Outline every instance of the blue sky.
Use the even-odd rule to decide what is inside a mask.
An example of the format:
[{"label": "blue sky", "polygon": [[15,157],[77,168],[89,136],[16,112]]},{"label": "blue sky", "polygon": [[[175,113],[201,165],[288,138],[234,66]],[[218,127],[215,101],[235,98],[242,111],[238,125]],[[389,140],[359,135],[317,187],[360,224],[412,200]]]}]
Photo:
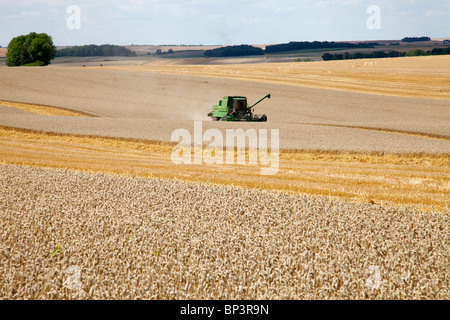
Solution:
[{"label": "blue sky", "polygon": [[[220,45],[282,43],[292,41],[315,41],[386,40],[400,39],[406,36],[429,36],[433,38],[450,37],[450,0],[329,0],[309,1],[287,0],[100,0],[88,1],[84,0],[0,0],[0,45],[6,46],[13,37],[31,32],[45,32],[52,35],[55,45],[111,44],[125,45],[134,44],[222,44]],[[380,8],[380,29],[369,29],[366,24],[371,14],[366,11],[371,4]],[[69,6],[75,6],[80,9],[79,29],[68,28],[67,21],[72,15],[66,11]]]}]

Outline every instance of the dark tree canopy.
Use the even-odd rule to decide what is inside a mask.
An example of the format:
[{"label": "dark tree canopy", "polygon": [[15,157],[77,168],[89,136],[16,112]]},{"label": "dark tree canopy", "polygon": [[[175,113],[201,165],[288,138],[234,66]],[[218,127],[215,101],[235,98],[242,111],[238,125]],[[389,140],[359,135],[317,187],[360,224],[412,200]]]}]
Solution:
[{"label": "dark tree canopy", "polygon": [[390,52],[381,51],[377,51],[370,53],[360,53],[362,52],[350,53],[346,52],[344,55],[338,54],[325,53],[322,57],[323,61],[336,60],[361,59],[389,58],[403,57],[408,56],[418,56],[441,55],[446,55],[450,54],[450,47],[446,48],[435,48],[430,51],[425,52],[425,51],[418,49],[407,52],[389,51]]},{"label": "dark tree canopy", "polygon": [[8,45],[6,64],[9,66],[38,65],[42,66],[50,64],[50,61],[54,59],[56,52],[56,48],[53,43],[52,37],[44,33],[37,34],[33,32],[27,35],[23,35],[13,38]]},{"label": "dark tree canopy", "polygon": [[76,46],[63,49],[57,51],[56,55],[57,57],[72,56],[82,57],[99,56],[136,56],[136,53],[124,47],[119,46],[115,45],[106,45],[108,44],[97,46],[99,45],[93,45]]},{"label": "dark tree canopy", "polygon": [[355,48],[373,48],[380,45],[380,44],[376,42],[364,43],[360,43],[354,44],[356,43],[342,42],[331,42],[325,41],[323,42],[315,41],[313,42],[292,42],[283,44],[279,44],[266,46],[265,53],[274,53],[279,52],[300,50],[323,49],[346,48],[352,49]]},{"label": "dark tree canopy", "polygon": [[223,47],[205,51],[204,55],[208,57],[223,57],[240,56],[263,55],[264,55],[264,51],[260,48],[255,47],[248,45],[241,45],[237,46],[231,46]]},{"label": "dark tree canopy", "polygon": [[431,41],[431,38],[426,36],[422,36],[424,37],[406,37],[401,40],[403,42],[414,42],[427,41]]}]

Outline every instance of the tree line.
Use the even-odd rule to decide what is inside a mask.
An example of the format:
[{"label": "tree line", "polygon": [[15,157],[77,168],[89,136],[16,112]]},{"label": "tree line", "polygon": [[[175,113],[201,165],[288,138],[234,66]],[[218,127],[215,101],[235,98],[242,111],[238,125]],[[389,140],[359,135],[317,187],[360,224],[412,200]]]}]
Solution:
[{"label": "tree line", "polygon": [[136,52],[134,52],[124,47],[115,45],[85,45],[83,46],[77,46],[65,48],[57,51],[56,57],[75,56],[80,57],[103,56],[137,56]]},{"label": "tree line", "polygon": [[280,52],[299,50],[324,49],[346,48],[350,49],[361,48],[373,48],[380,45],[379,43],[375,42],[367,43],[363,43],[333,42],[324,41],[324,42],[315,41],[313,42],[292,42],[285,44],[279,44],[266,46],[265,50],[249,45],[229,46],[208,50],[204,52],[204,56],[209,57],[221,57],[242,56],[261,55]]},{"label": "tree line", "polygon": [[429,37],[423,36],[425,37],[406,37],[401,40],[403,42],[414,42],[427,41],[431,41],[431,38]]},{"label": "tree line", "polygon": [[446,48],[435,48],[430,51],[425,51],[417,49],[406,52],[392,51],[386,52],[382,51],[378,51],[370,53],[363,53],[359,52],[355,53],[334,54],[329,53],[325,53],[322,57],[323,61],[338,60],[365,59],[382,58],[390,58],[410,56],[418,56],[441,55],[446,55],[450,54],[450,47]]},{"label": "tree line", "polygon": [[255,47],[248,45],[240,45],[236,46],[230,46],[217,48],[215,49],[207,50],[204,52],[204,56],[209,57],[221,57],[242,56],[246,56],[263,55],[265,54],[263,49]]},{"label": "tree line", "polygon": [[376,42],[366,43],[356,43],[358,44],[347,42],[332,42],[324,41],[322,42],[316,41],[312,42],[291,42],[283,44],[279,44],[266,46],[265,51],[267,53],[274,53],[279,52],[300,50],[323,49],[335,49],[346,48],[350,49],[367,48],[373,48],[380,45],[380,44]]}]

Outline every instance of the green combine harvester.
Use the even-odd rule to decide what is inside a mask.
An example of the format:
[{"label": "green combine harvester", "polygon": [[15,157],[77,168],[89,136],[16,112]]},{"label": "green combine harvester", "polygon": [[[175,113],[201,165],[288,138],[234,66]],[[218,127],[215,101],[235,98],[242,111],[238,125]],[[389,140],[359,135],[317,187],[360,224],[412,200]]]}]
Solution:
[{"label": "green combine harvester", "polygon": [[236,96],[226,96],[220,100],[218,105],[214,105],[212,112],[208,113],[208,117],[211,117],[213,121],[239,121],[262,122],[266,122],[268,117],[264,114],[260,115],[253,114],[252,109],[258,104],[262,101],[267,98],[271,98],[271,94],[268,94],[249,107],[248,106],[246,97]]}]

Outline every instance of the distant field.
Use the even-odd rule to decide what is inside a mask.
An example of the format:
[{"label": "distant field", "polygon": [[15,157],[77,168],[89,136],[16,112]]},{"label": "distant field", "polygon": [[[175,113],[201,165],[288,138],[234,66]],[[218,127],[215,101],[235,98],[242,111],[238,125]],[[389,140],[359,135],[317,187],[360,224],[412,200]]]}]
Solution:
[{"label": "distant field", "polygon": [[107,67],[112,70],[123,70],[160,73],[204,76],[256,81],[329,89],[345,90],[366,93],[410,97],[443,99],[450,100],[450,56],[433,56],[429,57],[411,57],[388,59],[370,59],[303,63],[265,64],[209,66],[192,65],[186,66],[151,66],[137,66]]},{"label": "distant field", "polygon": [[[191,128],[194,120],[204,120],[204,128],[253,127],[282,129],[281,147],[285,149],[334,150],[365,152],[404,152],[411,153],[450,152],[450,146],[446,140],[450,137],[448,122],[448,73],[442,56],[396,60],[405,66],[395,68],[394,59],[384,59],[376,65],[364,65],[369,61],[357,61],[354,68],[346,68],[348,61],[257,65],[191,66],[126,66],[87,68],[48,67],[44,68],[2,68],[0,80],[0,100],[58,107],[97,116],[85,118],[44,117],[30,113],[15,114],[12,107],[0,108],[0,124],[44,131],[166,141],[170,140],[171,132],[178,128]],[[255,112],[267,114],[269,121],[263,124],[236,124],[214,123],[206,116],[213,104],[225,95],[244,95],[252,102],[270,92],[273,98],[258,105]],[[403,76],[390,86],[388,80],[397,73],[409,73],[416,67],[417,72],[422,72],[424,80],[413,76],[410,82]],[[416,96],[423,92],[421,99],[393,96],[397,94]],[[382,63],[390,63],[394,71],[389,73]],[[423,61],[423,70],[417,69],[417,61]],[[437,67],[441,64],[445,65],[441,72]],[[364,92],[380,91],[377,95]],[[378,76],[378,80],[373,80],[372,76]],[[442,88],[442,93],[435,88]]]},{"label": "distant field", "polygon": [[[170,49],[174,51],[174,54],[158,56],[156,64],[163,64],[163,60],[173,60],[173,58],[180,58],[180,60],[169,62],[172,64],[200,64],[204,65],[215,64],[265,63],[270,62],[270,63],[293,62],[299,59],[310,59],[321,62],[323,53],[339,51],[352,53],[359,52],[369,53],[375,51],[400,51],[405,52],[417,49],[427,51],[437,47],[444,47],[442,39],[433,39],[432,41],[424,42],[405,43],[399,40],[383,41],[377,41],[380,45],[372,48],[346,49],[338,49],[334,48],[330,49],[325,48],[321,49],[301,50],[285,51],[272,53],[266,56],[233,57],[198,59],[203,56],[204,51],[216,48],[221,46],[128,46],[127,48],[134,51],[139,55],[154,54],[158,49],[165,53]],[[252,45],[264,49],[268,45]],[[359,43],[357,40],[352,43]]]},{"label": "distant field", "polygon": [[[427,51],[437,47],[444,47],[441,39],[433,39],[433,41],[426,42],[404,43],[398,40],[386,41],[375,41],[382,45],[372,48],[350,49],[326,49],[298,50],[272,53],[266,56],[229,57],[209,58],[204,57],[204,51],[220,47],[220,45],[131,45],[124,47],[137,53],[137,57],[58,57],[51,64],[61,66],[80,66],[85,65],[90,66],[109,65],[131,65],[154,64],[159,65],[163,64],[182,65],[206,65],[239,64],[246,63],[251,64],[268,63],[285,63],[308,59],[321,62],[323,53],[339,51],[352,53],[359,52],[367,53],[380,50],[385,51],[401,51],[405,52],[416,49]],[[267,45],[252,45],[264,49]],[[156,55],[157,50],[161,50],[162,55]],[[166,54],[170,50],[174,52],[170,54]]]}]

